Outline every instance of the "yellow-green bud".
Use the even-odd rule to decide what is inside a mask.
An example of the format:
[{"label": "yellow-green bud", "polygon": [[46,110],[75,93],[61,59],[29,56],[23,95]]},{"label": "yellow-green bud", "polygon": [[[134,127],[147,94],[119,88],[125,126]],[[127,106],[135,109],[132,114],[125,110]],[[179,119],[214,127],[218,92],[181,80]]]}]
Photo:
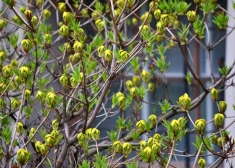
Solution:
[{"label": "yellow-green bud", "polygon": [[120,63],[122,63],[128,60],[130,56],[130,54],[128,52],[121,49],[121,50],[118,51],[120,55],[120,61],[119,59]]},{"label": "yellow-green bud", "polygon": [[89,9],[84,9],[86,8],[82,9],[81,14],[83,17],[89,17],[88,10]]},{"label": "yellow-green bud", "polygon": [[62,86],[63,84],[64,87],[68,85],[68,76],[67,78],[66,74],[63,74],[60,78],[59,80]]},{"label": "yellow-green bud", "polygon": [[162,14],[160,19],[164,26],[167,27],[169,25],[169,21],[170,21],[169,15],[165,14]]},{"label": "yellow-green bud", "polygon": [[191,99],[189,97],[187,93],[186,92],[183,96],[179,97],[179,99],[178,103],[179,107],[181,107],[182,110],[187,111],[189,108],[191,103]]},{"label": "yellow-green bud", "polygon": [[143,23],[146,18],[147,18],[146,23],[150,24],[152,20],[152,14],[148,13],[150,12],[145,12],[140,18],[142,21]]},{"label": "yellow-green bud", "polygon": [[66,12],[66,3],[62,2],[59,2],[58,5],[58,9],[62,14],[65,10]]},{"label": "yellow-green bud", "polygon": [[91,139],[92,137],[92,128],[88,128],[85,132],[86,135],[88,139]]},{"label": "yellow-green bud", "polygon": [[217,140],[217,145],[222,148],[223,146],[224,143],[225,145],[225,137],[219,137]]},{"label": "yellow-green bud", "polygon": [[15,59],[14,58],[11,62],[11,66],[14,67],[18,67],[18,61]]},{"label": "yellow-green bud", "polygon": [[132,149],[132,146],[129,142],[125,142],[124,144],[123,142],[123,153],[125,157],[129,157],[127,156],[131,153]]},{"label": "yellow-green bud", "polygon": [[100,19],[99,19],[95,21],[95,24],[98,30],[98,31],[102,31],[104,28],[104,21]]},{"label": "yellow-green bud", "polygon": [[116,4],[119,9],[123,10],[123,8],[125,5],[125,0],[117,0],[115,4]]},{"label": "yellow-green bud", "polygon": [[174,133],[175,133],[179,130],[180,124],[178,120],[174,119],[171,121],[171,127]]},{"label": "yellow-green bud", "polygon": [[99,19],[99,17],[100,17],[98,13],[100,12],[94,11],[91,13],[92,18],[95,20]]},{"label": "yellow-green bud", "polygon": [[26,164],[29,160],[31,156],[31,154],[26,150],[22,148],[20,149],[18,149],[17,154],[17,159],[18,163],[22,166]]},{"label": "yellow-green bud", "polygon": [[56,94],[53,92],[48,92],[46,96],[46,99],[45,100],[48,106],[52,108],[55,106],[56,100]]},{"label": "yellow-green bud", "polygon": [[221,113],[225,113],[225,112],[227,108],[227,103],[224,101],[220,101],[219,104],[219,112]]},{"label": "yellow-green bud", "polygon": [[53,147],[54,146],[56,142],[55,137],[50,134],[47,134],[45,137],[45,142],[48,147]]},{"label": "yellow-green bud", "polygon": [[31,142],[34,142],[34,137],[33,137],[36,131],[36,129],[32,127],[29,134],[28,138],[31,139]]},{"label": "yellow-green bud", "polygon": [[79,134],[78,132],[77,139],[79,142],[82,142],[86,140],[86,134],[82,133],[81,131]]},{"label": "yellow-green bud", "polygon": [[132,77],[132,81],[134,85],[135,86],[139,86],[141,80],[139,76],[134,76]]},{"label": "yellow-green bud", "polygon": [[3,62],[6,58],[7,56],[5,52],[0,50],[0,62]]},{"label": "yellow-green bud", "polygon": [[22,25],[23,23],[21,19],[17,16],[16,15],[12,17],[12,21],[19,25]]},{"label": "yellow-green bud", "polygon": [[118,98],[118,102],[119,106],[123,106],[125,102],[125,97],[123,96],[119,97]]},{"label": "yellow-green bud", "polygon": [[206,127],[206,121],[203,119],[198,119],[197,121],[196,119],[195,126],[195,130],[201,135],[203,135]]},{"label": "yellow-green bud", "polygon": [[195,11],[188,11],[186,15],[187,15],[187,19],[191,22],[194,22],[196,19],[196,15]]},{"label": "yellow-green bud", "polygon": [[39,9],[42,5],[44,1],[45,0],[36,0],[36,4],[38,8],[39,6]]},{"label": "yellow-green bud", "polygon": [[155,84],[152,82],[151,81],[148,85],[148,90],[151,92],[153,92],[155,88]]},{"label": "yellow-green bud", "polygon": [[161,148],[160,143],[156,142],[152,145],[152,151],[157,155],[159,155]]},{"label": "yellow-green bud", "polygon": [[46,144],[42,144],[39,146],[39,150],[42,155],[46,155],[47,151],[48,151],[47,146]]},{"label": "yellow-green bud", "polygon": [[153,146],[153,144],[157,143],[157,140],[151,137],[148,139],[148,146],[151,147]]},{"label": "yellow-green bud", "polygon": [[148,119],[152,126],[156,126],[156,124],[157,116],[153,114],[149,116]]},{"label": "yellow-green bud", "polygon": [[147,142],[145,140],[141,140],[140,143],[140,149],[141,151],[145,149],[147,146]]},{"label": "yellow-green bud", "polygon": [[92,131],[92,137],[95,141],[99,140],[100,136],[100,132],[97,128],[93,128]]},{"label": "yellow-green bud", "polygon": [[24,11],[24,14],[27,20],[31,20],[32,16],[32,11],[27,9]]},{"label": "yellow-green bud", "polygon": [[78,60],[82,57],[82,54],[80,53],[75,53],[74,55],[74,59],[77,61]]},{"label": "yellow-green bud", "polygon": [[110,62],[111,60],[112,62],[112,51],[108,49],[106,50],[105,51],[104,56],[105,60]]},{"label": "yellow-green bud", "polygon": [[3,77],[8,78],[12,77],[13,75],[12,67],[11,64],[9,64],[5,66],[2,68],[2,73]]},{"label": "yellow-green bud", "polygon": [[214,119],[214,123],[217,127],[221,127],[223,125],[224,119],[224,115],[219,113],[217,113],[216,115],[215,113]]},{"label": "yellow-green bud", "polygon": [[124,97],[124,94],[120,92],[119,92],[117,93],[116,94],[117,98],[122,97]]},{"label": "yellow-green bud", "polygon": [[121,11],[118,7],[118,9],[115,9],[114,12],[114,17],[116,18],[120,16]]},{"label": "yellow-green bud", "polygon": [[29,98],[31,95],[31,91],[27,89],[26,89],[24,93],[24,94],[27,100],[28,98],[29,100]]},{"label": "yellow-green bud", "polygon": [[23,49],[26,53],[32,48],[32,42],[28,39],[24,39],[21,41],[21,45]]},{"label": "yellow-green bud", "polygon": [[120,153],[122,151],[122,147],[123,147],[121,142],[119,141],[115,141],[113,144],[113,148],[115,153]]},{"label": "yellow-green bud", "polygon": [[144,161],[149,162],[150,158],[151,158],[152,150],[151,148],[147,146],[143,151],[143,155],[145,156],[146,160]]},{"label": "yellow-green bud", "polygon": [[26,9],[24,6],[22,6],[20,7],[20,11],[23,15]]},{"label": "yellow-green bud", "polygon": [[70,52],[71,51],[71,47],[70,43],[64,43],[63,47],[65,48],[63,49],[67,51],[65,52]]},{"label": "yellow-green bud", "polygon": [[142,71],[141,75],[144,82],[146,83],[150,80],[150,76],[149,72],[145,71],[147,70],[142,70]]},{"label": "yellow-green bud", "polygon": [[98,47],[97,52],[98,50],[98,55],[99,57],[103,57],[105,52],[105,48],[102,44],[102,46]]},{"label": "yellow-green bud", "polygon": [[4,99],[0,99],[0,108],[4,108],[5,106],[5,104]]},{"label": "yellow-green bud", "polygon": [[74,51],[76,52],[80,52],[83,48],[84,47],[83,43],[79,42],[80,41],[75,41],[75,42],[73,46]]},{"label": "yellow-green bud", "polygon": [[71,86],[74,88],[79,84],[79,82],[76,78],[72,76],[70,79]]},{"label": "yellow-green bud", "polygon": [[26,81],[31,73],[29,68],[25,66],[23,66],[20,68],[19,69],[18,73],[19,71],[19,77],[20,77],[22,81]]},{"label": "yellow-green bud", "polygon": [[52,40],[52,38],[51,34],[45,34],[44,37],[44,42],[45,40],[46,44],[50,45],[48,44],[51,44]]},{"label": "yellow-green bud", "polygon": [[38,18],[35,16],[34,15],[31,19],[31,22],[34,27],[36,27],[36,26],[38,23]]},{"label": "yellow-green bud", "polygon": [[205,168],[206,164],[205,158],[204,160],[201,156],[201,158],[199,158],[198,163],[199,168]]},{"label": "yellow-green bud", "polygon": [[132,18],[132,23],[135,27],[136,26],[138,25],[138,21],[137,18],[133,17],[135,18]]},{"label": "yellow-green bud", "polygon": [[60,135],[58,131],[59,130],[54,130],[56,129],[52,130],[53,131],[49,134],[54,137],[55,140],[58,139],[59,135]]},{"label": "yellow-green bud", "polygon": [[11,100],[11,106],[13,109],[17,109],[20,105],[20,101],[18,99],[14,98]]},{"label": "yellow-green bud", "polygon": [[59,121],[56,119],[52,121],[52,124],[53,130],[58,130],[59,125]]},{"label": "yellow-green bud", "polygon": [[63,12],[63,20],[65,23],[69,23],[69,22],[71,19],[72,13],[70,12]]},{"label": "yellow-green bud", "polygon": [[165,26],[164,25],[161,21],[159,22],[158,22],[156,26],[158,34],[160,35],[164,33]]},{"label": "yellow-green bud", "polygon": [[212,134],[211,140],[212,138],[212,143],[215,144],[217,143],[217,140],[218,138],[216,134],[214,134],[213,136]]},{"label": "yellow-green bud", "polygon": [[4,83],[0,83],[0,90],[1,94],[6,88],[6,85]]},{"label": "yellow-green bud", "polygon": [[141,31],[141,34],[146,35],[148,35],[150,33],[150,29],[147,25],[143,25],[139,27],[139,31]]},{"label": "yellow-green bud", "polygon": [[213,100],[216,101],[218,97],[218,90],[214,88],[212,88],[210,93]]},{"label": "yellow-green bud", "polygon": [[161,135],[157,133],[155,133],[153,137],[156,141],[160,141],[161,139]]},{"label": "yellow-green bud", "polygon": [[126,82],[126,86],[129,91],[133,86],[133,84],[131,80],[127,80]]},{"label": "yellow-green bud", "polygon": [[137,97],[138,93],[136,87],[132,87],[130,90],[130,95],[133,97]]},{"label": "yellow-green bud", "polygon": [[43,102],[45,98],[45,96],[43,92],[39,90],[36,95],[36,98],[41,102]]},{"label": "yellow-green bud", "polygon": [[136,123],[136,128],[137,128],[139,132],[144,132],[145,130],[146,125],[146,121],[145,120],[141,120],[137,122]]},{"label": "yellow-green bud", "polygon": [[40,150],[40,146],[43,144],[39,141],[37,141],[35,142],[35,146],[36,152],[38,152],[39,154]]},{"label": "yellow-green bud", "polygon": [[16,127],[16,131],[18,134],[22,134],[24,131],[23,123],[19,122],[18,122]]},{"label": "yellow-green bud", "polygon": [[59,34],[62,36],[63,36],[67,37],[69,34],[69,29],[66,25],[62,25],[59,30]]},{"label": "yellow-green bud", "polygon": [[150,8],[152,12],[153,11],[157,10],[158,6],[158,2],[156,1],[151,1],[149,5],[149,10]]},{"label": "yellow-green bud", "polygon": [[44,20],[46,20],[51,16],[51,12],[47,9],[43,10],[42,14],[43,12],[43,16]]},{"label": "yellow-green bud", "polygon": [[8,23],[4,20],[0,20],[0,31],[4,28],[6,28],[7,24]]}]

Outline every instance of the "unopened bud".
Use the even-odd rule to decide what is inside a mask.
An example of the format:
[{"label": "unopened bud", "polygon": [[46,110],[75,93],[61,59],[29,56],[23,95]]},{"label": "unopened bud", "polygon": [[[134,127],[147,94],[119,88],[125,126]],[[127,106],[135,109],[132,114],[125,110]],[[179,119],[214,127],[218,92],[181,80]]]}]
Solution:
[{"label": "unopened bud", "polygon": [[155,84],[152,82],[151,81],[148,85],[148,90],[151,92],[153,92],[155,88]]},{"label": "unopened bud", "polygon": [[31,155],[26,149],[20,148],[22,149],[18,149],[17,154],[17,159],[18,163],[22,166],[26,164],[29,160],[31,156]]},{"label": "unopened bud", "polygon": [[198,163],[199,168],[205,168],[206,164],[205,158],[204,160],[201,156],[201,158],[199,158]]},{"label": "unopened bud", "polygon": [[46,10],[42,10],[44,11],[42,12],[44,20],[46,20],[51,16],[51,12],[47,9],[44,9]]},{"label": "unopened bud", "polygon": [[134,76],[132,77],[132,81],[134,85],[135,86],[139,86],[141,80],[139,76]]},{"label": "unopened bud", "polygon": [[18,134],[22,134],[24,131],[23,123],[22,122],[18,122],[16,127],[16,131]]},{"label": "unopened bud", "polygon": [[113,144],[113,148],[115,153],[120,153],[122,150],[122,143],[119,141],[115,141]]},{"label": "unopened bud", "polygon": [[224,119],[224,115],[219,113],[217,113],[216,115],[215,113],[214,119],[214,123],[217,127],[221,127],[223,125]]},{"label": "unopened bud", "polygon": [[144,132],[145,130],[146,125],[146,121],[145,120],[141,120],[136,123],[136,128],[137,128],[139,132]]},{"label": "unopened bud", "polygon": [[65,10],[66,12],[66,3],[62,2],[59,2],[58,5],[58,9],[62,14]]},{"label": "unopened bud", "polygon": [[186,15],[188,20],[191,22],[194,22],[196,19],[196,15],[195,11],[188,11]]},{"label": "unopened bud", "polygon": [[210,93],[213,100],[216,101],[218,97],[218,90],[214,88],[212,88]]},{"label": "unopened bud", "polygon": [[224,101],[220,101],[219,104],[219,112],[221,113],[225,113],[225,112],[227,108],[227,103]]},{"label": "unopened bud", "polygon": [[140,149],[141,151],[145,149],[147,146],[147,142],[145,140],[141,140],[140,143]]},{"label": "unopened bud", "polygon": [[131,153],[132,149],[132,146],[129,142],[125,142],[124,144],[123,142],[123,153],[125,157],[129,157],[127,156]]},{"label": "unopened bud", "polygon": [[146,70],[142,70],[142,71],[141,75],[144,82],[147,83],[149,81],[150,77],[149,71],[148,73]]},{"label": "unopened bud", "polygon": [[21,41],[21,45],[23,49],[26,53],[32,48],[32,42],[28,39],[24,39]]},{"label": "unopened bud", "polygon": [[126,86],[129,91],[133,86],[133,84],[131,80],[127,80],[126,82]]},{"label": "unopened bud", "polygon": [[149,116],[148,119],[150,122],[152,126],[156,126],[156,124],[157,116],[153,114]]},{"label": "unopened bud", "polygon": [[27,20],[31,20],[32,16],[32,11],[27,9],[24,11],[24,14]]},{"label": "unopened bud", "polygon": [[99,140],[100,136],[100,132],[97,128],[93,128],[92,131],[92,137],[95,141]]},{"label": "unopened bud", "polygon": [[85,134],[81,132],[79,134],[78,132],[77,139],[80,143],[81,142],[85,141],[86,137],[86,134]]},{"label": "unopened bud", "polygon": [[203,119],[198,119],[197,121],[196,119],[195,126],[195,130],[201,135],[203,135],[205,130],[206,125],[206,121]]},{"label": "unopened bud", "polygon": [[112,62],[112,51],[108,49],[106,50],[105,51],[104,56],[105,60],[110,62],[111,60]]},{"label": "unopened bud", "polygon": [[59,34],[66,37],[69,35],[69,29],[66,25],[62,25],[59,30]]},{"label": "unopened bud", "polygon": [[46,102],[49,107],[54,108],[56,101],[56,94],[53,92],[48,92],[45,99]]}]

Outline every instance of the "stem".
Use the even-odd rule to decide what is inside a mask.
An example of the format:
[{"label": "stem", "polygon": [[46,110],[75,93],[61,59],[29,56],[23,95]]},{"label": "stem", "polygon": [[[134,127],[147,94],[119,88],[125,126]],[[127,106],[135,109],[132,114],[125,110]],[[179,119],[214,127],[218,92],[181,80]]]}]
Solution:
[{"label": "stem", "polygon": [[172,146],[170,155],[168,161],[166,165],[166,168],[168,168],[169,165],[173,155],[175,144],[176,141],[175,138],[174,138]]}]

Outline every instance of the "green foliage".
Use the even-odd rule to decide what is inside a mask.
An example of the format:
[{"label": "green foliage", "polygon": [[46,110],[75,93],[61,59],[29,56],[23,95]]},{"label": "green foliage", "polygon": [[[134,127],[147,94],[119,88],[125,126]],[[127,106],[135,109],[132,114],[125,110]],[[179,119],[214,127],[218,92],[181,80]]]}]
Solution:
[{"label": "green foliage", "polygon": [[227,27],[227,25],[229,18],[223,11],[222,13],[218,14],[215,16],[214,15],[214,19],[213,22],[217,25],[219,29],[226,29]]},{"label": "green foliage", "polygon": [[161,108],[163,114],[164,114],[169,110],[172,108],[171,105],[168,100],[165,99],[163,102],[164,103],[158,102]]}]

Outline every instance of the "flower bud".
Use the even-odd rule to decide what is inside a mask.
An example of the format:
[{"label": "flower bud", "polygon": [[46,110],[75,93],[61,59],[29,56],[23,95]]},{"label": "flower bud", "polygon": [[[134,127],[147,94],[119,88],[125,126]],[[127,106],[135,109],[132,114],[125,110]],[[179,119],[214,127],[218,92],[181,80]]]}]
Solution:
[{"label": "flower bud", "polygon": [[157,143],[157,140],[151,137],[148,139],[148,146],[151,147],[153,146],[153,144]]},{"label": "flower bud", "polygon": [[4,108],[5,106],[4,98],[3,100],[1,97],[0,102],[0,108]]},{"label": "flower bud", "polygon": [[100,136],[100,132],[97,128],[93,128],[92,131],[92,137],[95,141],[99,140]]},{"label": "flower bud", "polygon": [[7,24],[8,23],[4,20],[0,20],[0,31],[4,28],[6,28]]},{"label": "flower bud", "polygon": [[132,18],[132,23],[135,27],[136,26],[138,25],[138,21],[137,18],[133,17],[135,18]]},{"label": "flower bud", "polygon": [[132,81],[134,85],[135,86],[139,86],[140,82],[140,80],[141,80],[139,76],[134,76],[132,77]]},{"label": "flower bud", "polygon": [[216,101],[218,97],[218,90],[214,88],[213,87],[210,93],[213,100]]},{"label": "flower bud", "polygon": [[160,141],[161,139],[161,135],[157,133],[155,133],[153,137],[156,141]]},{"label": "flower bud", "polygon": [[133,97],[137,97],[138,93],[136,87],[132,87],[130,90],[130,95]]},{"label": "flower bud", "polygon": [[66,11],[66,3],[62,2],[59,2],[58,5],[58,10],[62,13]]},{"label": "flower bud", "polygon": [[68,76],[67,78],[66,74],[62,74],[62,75],[59,80],[62,86],[64,86],[64,87],[68,85]]},{"label": "flower bud", "polygon": [[125,0],[117,0],[115,4],[116,4],[119,9],[123,10],[123,9],[125,5]]},{"label": "flower bud", "polygon": [[36,129],[32,127],[30,130],[30,132],[28,136],[29,139],[31,139],[31,142],[34,142],[34,137],[33,137],[36,131]]},{"label": "flower bud", "polygon": [[39,150],[42,155],[46,155],[47,151],[48,151],[47,146],[46,144],[42,144],[39,146]]},{"label": "flower bud", "polygon": [[102,46],[98,47],[97,52],[98,50],[98,55],[99,57],[103,57],[105,53],[105,48],[102,44]]},{"label": "flower bud", "polygon": [[219,113],[217,113],[216,115],[215,113],[214,119],[214,123],[217,127],[221,127],[223,125],[224,119],[224,115]]},{"label": "flower bud", "polygon": [[44,1],[45,0],[36,0],[36,4],[38,8],[39,6],[39,9],[42,5]]},{"label": "flower bud", "polygon": [[112,51],[108,49],[106,50],[105,51],[104,56],[105,60],[110,62],[111,60],[112,62],[112,56],[113,58],[112,53]]},{"label": "flower bud", "polygon": [[195,11],[188,11],[186,15],[188,20],[191,22],[194,22],[196,19],[196,15]]},{"label": "flower bud", "polygon": [[115,9],[114,12],[114,17],[117,18],[120,16],[121,12],[122,11],[118,8],[119,9]]},{"label": "flower bud", "polygon": [[76,52],[80,52],[83,48],[84,47],[83,43],[79,42],[80,41],[75,41],[75,42],[73,46],[74,51]]},{"label": "flower bud", "polygon": [[148,85],[148,90],[151,92],[153,92],[155,88],[155,84],[152,82],[151,81]]},{"label": "flower bud", "polygon": [[31,20],[32,16],[32,11],[27,9],[24,11],[24,14],[27,20]]},{"label": "flower bud", "polygon": [[126,82],[126,86],[129,91],[133,86],[133,84],[131,80],[127,80]]},{"label": "flower bud", "polygon": [[0,63],[1,63],[5,60],[7,56],[5,52],[1,50],[0,51]]},{"label": "flower bud", "polygon": [[129,142],[125,142],[124,144],[123,142],[123,153],[125,157],[129,157],[127,156],[131,153],[132,149],[132,146]]},{"label": "flower bud", "polygon": [[169,15],[165,14],[162,14],[160,19],[163,25],[166,27],[169,25],[169,21],[170,21]]},{"label": "flower bud", "polygon": [[151,1],[149,4],[149,10],[150,8],[152,12],[153,11],[157,10],[158,6],[158,2],[156,1]]},{"label": "flower bud", "polygon": [[116,97],[119,98],[120,97],[124,97],[124,94],[120,92],[118,92],[117,94],[116,92]]},{"label": "flower bud", "polygon": [[84,9],[86,8],[82,9],[81,14],[83,17],[89,17],[88,9]]},{"label": "flower bud", "polygon": [[64,43],[63,47],[64,49],[65,50],[67,51],[65,52],[70,52],[71,51],[71,47],[70,43]]},{"label": "flower bud", "polygon": [[11,100],[11,106],[13,109],[17,109],[20,105],[20,101],[18,99],[14,98]]},{"label": "flower bud", "polygon": [[92,137],[92,128],[88,128],[85,132],[86,135],[88,139],[91,139]]},{"label": "flower bud", "polygon": [[144,161],[149,162],[150,158],[151,158],[152,150],[150,147],[146,147],[143,151],[143,155],[145,156],[146,160]]},{"label": "flower bud", "polygon": [[189,97],[187,93],[186,92],[183,96],[179,97],[179,99],[178,103],[179,107],[183,108],[182,109],[182,110],[187,111],[189,108],[191,103],[191,99]]},{"label": "flower bud", "polygon": [[72,76],[70,79],[71,86],[74,88],[79,84],[79,82],[76,78]]},{"label": "flower bud", "polygon": [[156,126],[156,122],[157,116],[153,114],[149,116],[148,119],[152,126]]},{"label": "flower bud", "polygon": [[147,142],[145,140],[141,140],[140,143],[140,149],[141,151],[145,149],[147,146]]},{"label": "flower bud", "polygon": [[56,129],[52,130],[53,131],[49,134],[54,137],[55,140],[57,140],[60,134],[59,134],[58,130],[54,130]]},{"label": "flower bud", "polygon": [[79,142],[82,142],[86,140],[86,134],[82,133],[81,131],[79,134],[78,132],[77,139]]},{"label": "flower bud", "polygon": [[23,15],[26,9],[24,6],[22,6],[20,7],[20,11]]},{"label": "flower bud", "polygon": [[150,29],[147,25],[143,25],[139,27],[139,31],[141,31],[141,34],[144,36],[149,35],[150,31]]},{"label": "flower bud", "polygon": [[46,99],[45,100],[48,106],[52,108],[55,106],[56,100],[56,94],[53,92],[48,92],[46,96]]},{"label": "flower bud", "polygon": [[54,138],[55,137],[50,134],[47,134],[45,137],[45,142],[47,146],[51,148],[52,147],[55,145],[56,141],[56,139]]},{"label": "flower bud", "polygon": [[31,19],[31,22],[34,27],[36,27],[36,26],[38,23],[38,18],[35,16],[34,15]]},{"label": "flower bud", "polygon": [[128,60],[130,56],[130,55],[127,51],[121,50],[118,51],[120,55],[120,61],[119,59],[120,63],[122,63]]},{"label": "flower bud", "polygon": [[223,137],[219,137],[217,140],[217,144],[221,149],[223,146],[224,143],[225,145],[225,138]]},{"label": "flower bud", "polygon": [[63,36],[67,37],[69,34],[69,29],[66,25],[62,25],[59,30],[59,34],[62,36]]},{"label": "flower bud", "polygon": [[29,160],[31,156],[31,154],[26,150],[22,148],[20,149],[18,149],[17,154],[17,159],[18,163],[22,166],[26,164]]},{"label": "flower bud", "polygon": [[213,136],[212,134],[211,140],[212,138],[212,143],[215,144],[217,144],[217,140],[218,138],[216,134],[214,134]]},{"label": "flower bud", "polygon": [[44,42],[45,40],[46,44],[50,45],[48,44],[51,44],[52,40],[52,38],[51,34],[45,34],[44,37]]},{"label": "flower bud", "polygon": [[150,24],[152,20],[152,14],[148,13],[150,12],[146,12],[139,18],[144,22],[147,17],[146,23]]},{"label": "flower bud", "polygon": [[18,122],[16,127],[16,131],[18,134],[22,134],[24,132],[24,128],[22,123],[20,122]]},{"label": "flower bud", "polygon": [[199,168],[205,168],[206,164],[205,158],[204,160],[201,156],[198,161],[198,164]]},{"label": "flower bud", "polygon": [[18,61],[15,59],[14,58],[11,62],[11,66],[14,68],[17,68],[18,66]]},{"label": "flower bud", "polygon": [[31,91],[27,89],[26,89],[24,93],[26,99],[30,99],[29,98],[31,95]]},{"label": "flower bud", "polygon": [[26,53],[31,49],[32,49],[32,42],[28,39],[24,39],[21,41],[21,45],[23,49]]},{"label": "flower bud", "polygon": [[121,142],[119,141],[115,141],[113,144],[113,148],[115,153],[120,153],[122,151],[122,147],[123,147]]},{"label": "flower bud", "polygon": [[5,92],[6,86],[4,83],[0,83],[0,92],[1,94],[4,90]]},{"label": "flower bud", "polygon": [[41,102],[43,102],[45,98],[45,96],[43,92],[39,90],[36,95],[36,98]]},{"label": "flower bud", "polygon": [[63,12],[63,20],[66,24],[70,22],[69,21],[71,20],[72,13],[70,12]]},{"label": "flower bud", "polygon": [[142,71],[141,75],[144,82],[146,83],[150,80],[150,76],[149,72],[145,71],[147,70],[142,70]]},{"label": "flower bud", "polygon": [[158,22],[156,26],[158,34],[160,35],[164,33],[164,29],[165,29],[164,25],[161,21],[159,22]]},{"label": "flower bud", "polygon": [[174,119],[171,121],[171,127],[174,133],[174,134],[179,130],[180,126],[180,124],[178,120]]},{"label": "flower bud", "polygon": [[205,130],[206,125],[206,121],[203,119],[198,119],[197,121],[196,119],[195,126],[195,130],[201,135],[203,135]]},{"label": "flower bud", "polygon": [[120,97],[118,97],[118,102],[119,106],[123,109],[125,108],[125,102],[126,100],[124,96]]},{"label": "flower bud", "polygon": [[17,16],[16,15],[12,17],[12,21],[19,25],[22,25],[23,23],[21,19]]},{"label": "flower bud", "polygon": [[91,13],[92,18],[95,20],[96,20],[100,18],[100,15],[98,13],[100,12],[94,11]]},{"label": "flower bud", "polygon": [[53,131],[54,130],[58,130],[59,125],[59,121],[56,119],[55,118],[52,122]]},{"label": "flower bud", "polygon": [[137,128],[139,132],[144,132],[145,130],[146,125],[146,121],[145,120],[141,120],[136,123],[136,128]]},{"label": "flower bud", "polygon": [[104,29],[104,25],[105,25],[104,21],[100,19],[99,19],[95,21],[95,24],[99,32],[103,30]]},{"label": "flower bud", "polygon": [[221,113],[225,113],[225,112],[227,108],[227,103],[224,101],[220,101],[219,104],[219,112]]},{"label": "flower bud", "polygon": [[9,64],[7,65],[2,68],[2,74],[4,78],[9,78],[13,76],[13,73],[11,64]]},{"label": "flower bud", "polygon": [[51,12],[47,9],[44,9],[46,10],[42,10],[44,11],[42,12],[44,20],[46,20],[51,16]]},{"label": "flower bud", "polygon": [[156,142],[152,145],[152,151],[157,155],[159,155],[161,148],[160,143]]},{"label": "flower bud", "polygon": [[43,144],[39,141],[37,141],[35,142],[35,146],[36,152],[38,152],[39,154],[40,150],[40,146]]}]

